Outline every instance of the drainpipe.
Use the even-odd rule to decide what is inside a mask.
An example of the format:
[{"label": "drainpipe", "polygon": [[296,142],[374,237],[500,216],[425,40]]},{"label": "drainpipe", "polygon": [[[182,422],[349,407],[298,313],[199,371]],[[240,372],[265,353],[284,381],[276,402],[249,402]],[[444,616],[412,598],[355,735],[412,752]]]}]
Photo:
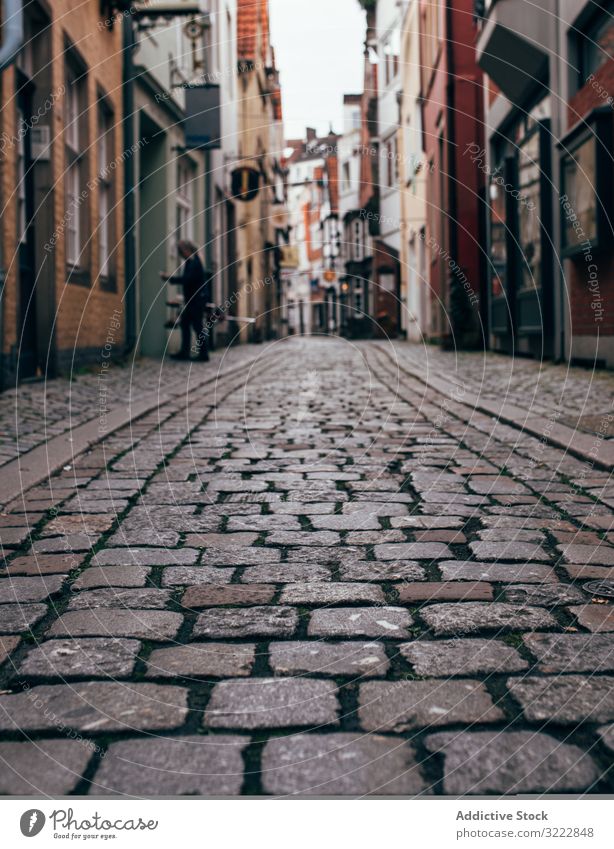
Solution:
[{"label": "drainpipe", "polygon": [[[126,319],[125,328],[126,342],[125,346],[127,355],[134,350],[137,338],[136,301],[136,255],[135,232],[135,177],[134,154],[126,157],[124,164],[124,228],[125,250],[125,307]],[[132,18],[127,14],[122,20],[123,52],[123,138],[124,150],[133,152],[135,139],[134,124],[135,119],[134,76],[134,66],[133,55],[136,43]]]},{"label": "drainpipe", "polygon": [[[448,171],[447,179],[448,193],[448,213],[447,217],[448,239],[448,252],[458,264],[457,200],[456,157],[455,89],[455,67],[453,43],[453,0],[448,0],[445,7],[446,26],[446,70],[447,74],[446,97],[446,123]],[[458,329],[455,325],[455,319],[452,313],[453,300],[454,294],[453,289],[459,284],[453,275],[448,275],[446,281],[449,285],[450,311],[451,316],[453,340],[455,340]]]},{"label": "drainpipe", "polygon": [[[3,4],[2,29],[3,41],[0,47],[0,72],[7,68],[15,59],[22,46],[24,38],[23,13],[22,0],[6,0]],[[0,390],[4,389],[4,306],[5,270],[2,263],[2,239],[0,234]]]}]

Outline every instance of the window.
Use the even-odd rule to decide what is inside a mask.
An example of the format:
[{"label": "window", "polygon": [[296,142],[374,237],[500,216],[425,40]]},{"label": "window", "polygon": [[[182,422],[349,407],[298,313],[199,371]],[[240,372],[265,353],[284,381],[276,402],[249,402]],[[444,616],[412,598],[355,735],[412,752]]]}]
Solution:
[{"label": "window", "polygon": [[[175,242],[182,239],[193,241],[194,228],[193,213],[193,169],[189,162],[185,160],[179,160],[177,167],[177,195],[176,218],[176,235]],[[174,248],[176,251],[176,243]]]},{"label": "window", "polygon": [[[87,163],[87,101],[86,78],[82,69],[69,57],[66,67],[66,86],[64,102],[65,172],[65,209],[64,214],[66,253],[66,262],[71,271],[79,269],[84,270],[88,264],[84,239],[87,227],[88,194],[86,187],[88,178]],[[70,279],[74,282],[79,282],[79,278],[71,273]]]},{"label": "window", "polygon": [[384,44],[384,60],[385,82],[387,86],[394,80],[398,73],[399,69],[400,47],[400,30],[394,29],[385,37]]},{"label": "window", "polygon": [[614,40],[614,3],[609,3],[598,14],[578,37],[579,86],[581,87],[585,85],[589,77],[597,72],[601,66],[614,57],[612,47]]},{"label": "window", "polygon": [[78,162],[69,166],[66,176],[66,217],[67,221],[66,234],[66,260],[68,264],[77,266],[79,262],[81,243],[81,232],[79,210],[80,184]]},{"label": "window", "polygon": [[385,179],[385,185],[390,188],[398,185],[399,175],[399,161],[397,145],[397,136],[395,134],[386,141],[383,146],[384,155],[386,160],[384,164],[386,178]]},{"label": "window", "polygon": [[561,196],[563,248],[564,256],[590,254],[595,250],[609,248],[611,241],[611,223],[614,177],[611,159],[612,139],[613,133],[610,109],[598,108],[588,115],[585,122],[575,128],[561,143],[563,150],[561,166]]},{"label": "window", "polygon": [[351,183],[351,171],[349,162],[345,162],[343,165],[343,178],[344,190],[349,190]]},{"label": "window", "polygon": [[[20,244],[25,244],[27,240],[27,222],[26,199],[26,160],[25,137],[22,131],[18,133],[17,158],[17,168],[18,190],[17,201],[18,207],[17,214],[18,240]],[[22,127],[26,126],[24,114],[19,110],[18,114],[19,126]]]},{"label": "window", "polygon": [[99,237],[99,273],[103,283],[110,280],[112,276],[111,253],[114,240],[114,189],[113,176],[115,172],[111,164],[113,160],[114,147],[113,142],[113,113],[102,102],[99,107],[99,122],[97,151],[99,217],[98,233]]},{"label": "window", "polygon": [[541,263],[542,257],[542,246],[539,210],[540,206],[541,169],[540,162],[540,133],[534,130],[519,146],[518,157],[518,190],[524,201],[518,205],[519,231],[518,239],[523,258],[521,278],[519,286],[520,290],[529,290],[542,287]]}]

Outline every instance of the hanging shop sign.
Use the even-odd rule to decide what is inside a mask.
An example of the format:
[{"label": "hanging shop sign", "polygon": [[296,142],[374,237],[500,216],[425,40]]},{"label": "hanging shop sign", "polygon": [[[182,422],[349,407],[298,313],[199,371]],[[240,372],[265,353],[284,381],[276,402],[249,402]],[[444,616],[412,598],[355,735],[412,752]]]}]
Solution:
[{"label": "hanging shop sign", "polygon": [[243,166],[232,172],[231,179],[231,188],[233,198],[245,202],[253,200],[258,194],[260,182],[260,172],[253,168],[247,166]]}]

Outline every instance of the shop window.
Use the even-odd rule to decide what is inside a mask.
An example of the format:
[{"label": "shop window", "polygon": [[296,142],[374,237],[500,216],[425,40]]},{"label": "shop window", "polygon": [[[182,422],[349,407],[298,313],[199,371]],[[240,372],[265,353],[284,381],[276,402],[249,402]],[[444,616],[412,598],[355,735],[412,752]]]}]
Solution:
[{"label": "shop window", "polygon": [[606,62],[614,58],[614,2],[608,2],[591,20],[588,26],[578,36],[577,50],[578,56],[579,87],[584,86],[591,75],[595,74]]},{"label": "shop window", "polygon": [[540,155],[540,132],[534,131],[519,145],[518,164],[518,189],[521,200],[518,205],[519,244],[523,259],[520,290],[528,290],[540,288],[542,284],[542,262],[541,225],[539,213],[540,205],[541,174]]},{"label": "shop window", "polygon": [[601,108],[594,111],[559,144],[563,149],[561,161],[561,207],[563,252],[566,257],[584,252],[591,252],[612,245],[612,235],[610,219],[612,211],[612,193],[613,181],[611,156],[612,140],[612,116],[610,108]]}]

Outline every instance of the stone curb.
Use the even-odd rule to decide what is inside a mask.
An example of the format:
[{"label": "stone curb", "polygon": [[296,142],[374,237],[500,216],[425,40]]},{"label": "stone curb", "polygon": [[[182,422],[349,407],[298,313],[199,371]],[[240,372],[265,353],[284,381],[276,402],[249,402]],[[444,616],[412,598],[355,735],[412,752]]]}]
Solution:
[{"label": "stone curb", "polygon": [[[98,416],[45,442],[6,464],[0,468],[0,508],[3,508],[31,488],[46,480],[65,465],[71,464],[74,458],[132,421],[136,420],[157,408],[160,409],[172,401],[176,401],[186,394],[186,387],[182,386],[181,391],[153,392],[133,403],[116,407],[109,411],[106,416],[104,433],[100,432]],[[221,373],[216,371],[214,375],[209,375],[202,381],[188,386],[190,393],[198,390],[220,379],[230,377],[252,363],[253,359],[249,358]]]},{"label": "stone curb", "polygon": [[[407,363],[401,363],[397,360],[395,364],[399,369],[460,406],[473,408],[477,411],[493,417],[504,424],[510,425],[555,447],[563,449],[571,455],[589,464],[598,469],[610,472],[614,471],[614,440],[609,441],[601,438],[596,434],[585,433],[558,423],[552,418],[532,415],[529,411],[511,404],[497,404],[481,399],[479,395],[464,391],[461,398],[458,393],[459,385],[437,377],[427,377],[415,370]],[[390,357],[382,345],[377,345],[380,351]]]}]

